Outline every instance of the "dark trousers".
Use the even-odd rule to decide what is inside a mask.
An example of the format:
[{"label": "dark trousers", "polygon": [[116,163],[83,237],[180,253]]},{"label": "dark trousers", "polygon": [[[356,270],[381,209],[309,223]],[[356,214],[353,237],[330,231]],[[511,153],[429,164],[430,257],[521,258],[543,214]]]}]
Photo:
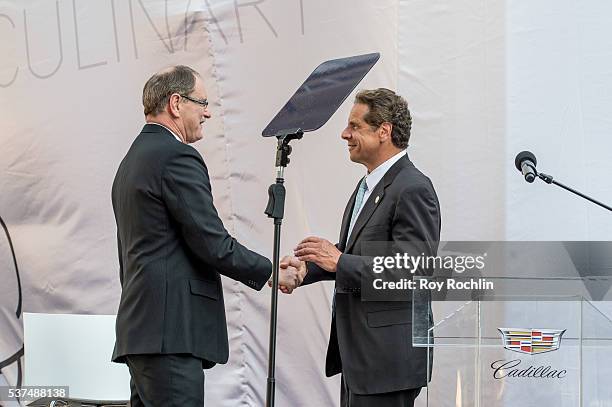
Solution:
[{"label": "dark trousers", "polygon": [[204,403],[204,374],[201,360],[190,355],[177,354],[165,355],[150,354],[152,355],[129,355],[125,357],[130,373],[131,378],[130,383],[131,393],[130,406],[135,407],[168,407],[172,406],[191,407],[202,407]]},{"label": "dark trousers", "polygon": [[411,389],[387,393],[364,395],[355,394],[350,391],[342,378],[341,383],[341,407],[414,407],[414,402],[421,390],[421,388]]}]

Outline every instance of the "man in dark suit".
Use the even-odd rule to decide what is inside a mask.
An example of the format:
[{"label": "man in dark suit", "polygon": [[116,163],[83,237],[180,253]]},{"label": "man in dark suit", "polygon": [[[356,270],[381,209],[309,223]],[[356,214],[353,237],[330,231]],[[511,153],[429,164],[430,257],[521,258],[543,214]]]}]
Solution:
[{"label": "man in dark suit", "polygon": [[[335,280],[335,293],[330,337],[326,361],[326,376],[342,373],[341,407],[403,407],[412,406],[422,387],[427,384],[427,349],[412,346],[412,311],[411,292],[406,293],[403,301],[384,297],[379,301],[364,301],[362,294],[362,281],[372,281],[372,257],[366,256],[367,242],[387,242],[395,248],[407,248],[411,255],[436,256],[441,226],[439,203],[431,181],[412,164],[406,153],[411,127],[411,117],[405,100],[388,89],[364,90],[358,93],[342,138],[347,141],[351,160],[367,167],[367,175],[360,180],[345,209],[338,244],[334,245],[327,240],[317,237],[307,237],[294,250],[295,257],[284,257],[280,268],[308,270],[303,285],[323,280]],[[291,292],[294,287],[281,287],[284,292]]]},{"label": "man in dark suit", "polygon": [[[175,66],[153,75],[143,87],[143,104],[147,123],[133,143],[119,167],[112,188],[112,201],[117,227],[118,249],[122,290],[116,325],[116,343],[112,360],[127,363],[131,377],[131,406],[202,406],[204,402],[204,369],[228,361],[228,339],[220,273],[259,291],[271,275],[272,265],[268,259],[244,247],[226,232],[214,206],[207,167],[198,151],[188,145],[202,138],[202,125],[210,116],[204,85],[199,74],[186,66]],[[281,279],[290,285],[302,280],[284,271]]]}]

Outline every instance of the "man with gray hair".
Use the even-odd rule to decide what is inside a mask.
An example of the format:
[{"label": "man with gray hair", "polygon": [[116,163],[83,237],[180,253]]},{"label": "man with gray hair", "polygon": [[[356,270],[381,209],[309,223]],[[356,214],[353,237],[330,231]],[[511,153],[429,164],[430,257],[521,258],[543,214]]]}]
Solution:
[{"label": "man with gray hair", "polygon": [[[315,236],[307,237],[298,244],[292,256],[287,256],[281,260],[281,270],[308,270],[302,285],[324,280],[335,280],[335,292],[331,329],[326,361],[326,376],[342,373],[341,407],[410,407],[428,379],[427,349],[412,347],[412,305],[410,292],[400,298],[390,295],[375,301],[364,301],[362,294],[362,281],[371,281],[372,270],[371,257],[366,256],[367,242],[387,242],[393,247],[419,247],[417,255],[436,256],[441,227],[439,203],[432,183],[409,159],[406,150],[410,136],[412,120],[405,100],[390,89],[380,89],[359,91],[341,138],[346,140],[351,161],[364,165],[368,172],[358,183],[345,209],[338,243],[334,245],[327,240]],[[289,294],[296,286],[280,287]]]},{"label": "man with gray hair", "polygon": [[[127,364],[131,377],[131,406],[202,406],[204,402],[204,369],[228,361],[228,338],[220,273],[259,291],[269,278],[273,267],[268,259],[249,250],[229,235],[215,209],[207,167],[198,151],[187,145],[202,139],[202,125],[211,116],[203,80],[197,72],[187,66],[174,66],[154,74],[144,86],[143,101],[146,123],[119,166],[112,188],[112,201],[117,227],[118,250],[122,291],[116,325],[116,342],[112,360]],[[298,273],[282,272],[285,284],[300,284],[302,277]]]}]

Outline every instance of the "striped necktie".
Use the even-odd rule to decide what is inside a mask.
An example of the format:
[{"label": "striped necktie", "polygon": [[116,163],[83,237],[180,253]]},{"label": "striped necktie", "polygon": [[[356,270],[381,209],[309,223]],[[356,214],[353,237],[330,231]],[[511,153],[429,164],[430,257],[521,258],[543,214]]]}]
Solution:
[{"label": "striped necktie", "polygon": [[357,219],[359,213],[362,206],[365,194],[368,189],[366,181],[366,176],[361,181],[359,187],[356,197],[355,202],[352,213],[348,231],[347,238],[351,235],[353,227]]},{"label": "striped necktie", "polygon": [[[352,213],[347,236],[347,241],[351,233],[355,222],[357,218],[362,205],[365,194],[368,189],[366,181],[366,177],[363,177],[360,183]],[[335,314],[336,298],[336,288],[334,288],[333,296],[332,301],[332,314]]]}]

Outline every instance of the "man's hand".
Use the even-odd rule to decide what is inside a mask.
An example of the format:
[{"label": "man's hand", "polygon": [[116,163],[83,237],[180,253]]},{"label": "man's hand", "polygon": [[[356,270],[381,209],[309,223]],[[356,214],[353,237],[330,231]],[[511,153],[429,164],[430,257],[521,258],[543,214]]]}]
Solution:
[{"label": "man's hand", "polygon": [[[279,275],[279,290],[286,294],[290,294],[295,289],[300,286],[307,272],[306,264],[303,262],[292,256],[285,256],[280,260]],[[272,287],[272,281],[269,281],[268,285]]]},{"label": "man's hand", "polygon": [[329,241],[318,237],[307,237],[298,244],[294,251],[295,256],[301,261],[308,262],[312,262],[316,264],[320,267],[329,272],[336,272],[337,264],[342,253]]}]

